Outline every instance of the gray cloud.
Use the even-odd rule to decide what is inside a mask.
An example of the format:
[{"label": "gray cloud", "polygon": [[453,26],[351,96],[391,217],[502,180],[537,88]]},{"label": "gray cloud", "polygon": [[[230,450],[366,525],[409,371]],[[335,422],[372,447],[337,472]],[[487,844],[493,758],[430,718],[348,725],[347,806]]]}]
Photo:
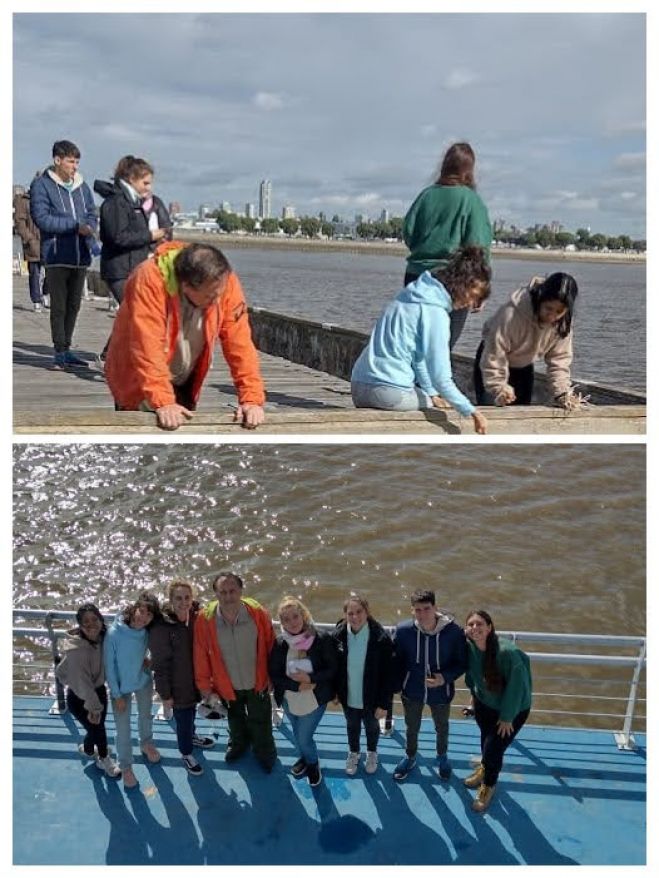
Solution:
[{"label": "gray cloud", "polygon": [[[14,15],[14,176],[17,182],[29,181],[35,168],[47,164],[52,141],[64,136],[77,141],[83,152],[82,171],[88,176],[107,175],[122,153],[142,154],[155,164],[157,189],[166,200],[178,200],[190,208],[227,199],[238,204],[256,200],[259,180],[272,179],[275,210],[291,200],[300,213],[323,208],[349,216],[367,204],[372,215],[384,207],[401,213],[432,178],[443,150],[455,139],[468,139],[478,152],[478,186],[492,212],[520,225],[555,220],[641,236],[645,233],[645,205],[601,188],[610,177],[620,180],[619,192],[644,192],[645,114],[645,22],[642,14],[350,14],[35,14]],[[52,87],[64,70],[65,89]],[[577,194],[554,202],[559,191]],[[544,214],[553,205],[561,216]],[[615,210],[611,198],[628,209]]]}]

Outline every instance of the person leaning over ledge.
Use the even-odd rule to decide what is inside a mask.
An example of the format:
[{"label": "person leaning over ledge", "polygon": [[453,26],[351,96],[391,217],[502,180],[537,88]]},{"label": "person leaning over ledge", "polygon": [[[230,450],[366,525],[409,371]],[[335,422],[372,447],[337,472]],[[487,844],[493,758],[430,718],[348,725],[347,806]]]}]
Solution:
[{"label": "person leaning over ledge", "polygon": [[155,251],[155,258],[139,265],[127,279],[123,300],[116,319],[106,357],[105,374],[118,410],[155,411],[160,428],[175,430],[193,415],[211,362],[215,338],[219,339],[237,391],[239,404],[234,418],[251,430],[263,423],[265,394],[240,281],[219,249],[210,245],[174,241],[161,244]]}]

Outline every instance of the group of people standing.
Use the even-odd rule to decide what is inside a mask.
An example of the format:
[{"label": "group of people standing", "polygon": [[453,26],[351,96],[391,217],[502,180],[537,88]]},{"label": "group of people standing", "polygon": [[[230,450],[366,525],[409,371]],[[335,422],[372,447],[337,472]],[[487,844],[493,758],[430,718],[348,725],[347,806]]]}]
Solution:
[{"label": "group of people standing", "polygon": [[[80,150],[70,141],[57,141],[53,147],[53,164],[32,181],[29,196],[20,201],[20,228],[40,232],[40,258],[46,270],[55,369],[88,365],[70,349],[86,274],[100,238],[100,273],[120,308],[110,339],[99,356],[117,409],[154,411],[160,428],[176,429],[193,417],[217,339],[229,366],[239,400],[234,419],[252,430],[264,422],[265,391],[240,280],[221,251],[210,244],[187,244],[171,240],[172,223],[162,202],[152,193],[154,168],[147,160],[130,155],[120,158],[111,181],[95,181],[94,190],[104,199],[100,211],[100,228],[92,194],[79,172]],[[471,416],[477,433],[487,432],[487,419],[453,382],[450,354],[462,332],[469,312],[480,311],[490,294],[492,274],[490,264],[491,227],[487,210],[475,187],[475,153],[468,143],[455,143],[446,151],[437,180],[418,195],[404,219],[404,239],[410,251],[402,290],[382,313],[352,370],[351,391],[355,407],[402,410],[454,407],[461,415]],[[560,272],[525,283],[486,321],[474,364],[474,386],[477,405],[530,404],[533,395],[533,361],[544,358],[553,404],[570,410],[580,404],[571,384],[572,324],[578,289],[573,276]],[[30,269],[30,290],[38,297],[38,268]]]},{"label": "group of people standing", "polygon": [[[484,609],[470,612],[463,629],[451,614],[437,607],[432,590],[416,591],[411,596],[412,618],[397,625],[392,637],[371,614],[367,599],[352,592],[344,601],[342,617],[331,632],[318,629],[302,600],[286,595],[277,607],[278,635],[267,610],[253,598],[245,596],[242,579],[235,573],[220,573],[213,582],[214,599],[202,608],[188,582],[172,582],[162,608],[154,595],[146,591],[119,613],[108,629],[96,605],[84,603],[76,613],[77,624],[64,641],[55,675],[66,688],[66,705],[87,733],[79,750],[110,777],[122,776],[125,788],[135,787],[131,722],[133,694],[137,708],[139,746],[145,759],[154,764],[162,759],[153,741],[152,702],[154,687],[165,708],[172,710],[179,750],[186,769],[193,776],[204,772],[193,751],[214,746],[214,739],[198,734],[195,726],[198,705],[226,712],[229,736],[224,760],[232,764],[250,749],[265,773],[273,770],[277,757],[272,721],[274,701],[289,721],[298,755],[290,770],[295,779],[306,778],[312,788],[321,784],[322,774],[315,732],[330,702],[340,703],[345,715],[348,747],[345,770],[350,777],[358,773],[362,756],[360,742],[363,727],[366,741],[365,772],[373,775],[378,769],[378,743],[382,723],[391,709],[394,694],[400,691],[406,728],[406,750],[392,773],[395,780],[402,783],[416,765],[419,733],[424,706],[429,706],[436,733],[436,772],[443,781],[451,777],[452,767],[448,757],[449,715],[456,680],[464,674],[472,699],[464,715],[474,715],[481,731],[481,762],[463,784],[478,791],[471,807],[480,812],[488,807],[500,773],[504,753],[529,716],[532,684],[528,657],[511,642],[497,636],[492,619]],[[108,706],[107,685],[115,721],[117,761],[110,754],[105,727]]]}]

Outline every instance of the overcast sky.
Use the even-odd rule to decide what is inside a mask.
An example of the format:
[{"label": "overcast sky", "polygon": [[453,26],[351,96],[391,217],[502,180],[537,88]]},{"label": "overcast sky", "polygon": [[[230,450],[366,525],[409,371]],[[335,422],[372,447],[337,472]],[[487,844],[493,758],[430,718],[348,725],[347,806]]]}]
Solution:
[{"label": "overcast sky", "polygon": [[143,156],[156,166],[156,190],[166,202],[177,200],[187,209],[226,200],[241,212],[246,202],[258,202],[258,182],[265,177],[273,182],[273,212],[279,216],[284,203],[294,204],[298,214],[324,212],[350,218],[358,211],[377,218],[382,208],[402,216],[419,190],[430,182],[443,151],[453,140],[470,140],[477,153],[477,183],[493,218],[523,226],[556,220],[572,231],[583,225],[605,233],[645,237],[645,16],[641,14],[306,14],[130,14],[15,14],[14,18],[14,181],[25,184],[48,160],[54,139],[73,139],[83,151],[81,170],[85,178],[108,177],[118,158],[127,153]]}]

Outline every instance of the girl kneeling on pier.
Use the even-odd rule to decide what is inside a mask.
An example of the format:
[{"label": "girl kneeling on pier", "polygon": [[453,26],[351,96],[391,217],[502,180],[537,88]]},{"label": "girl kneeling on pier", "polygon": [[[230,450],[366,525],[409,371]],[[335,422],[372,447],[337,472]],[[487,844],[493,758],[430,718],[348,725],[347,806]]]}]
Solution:
[{"label": "girl kneeling on pier", "polygon": [[466,787],[479,789],[472,805],[473,811],[484,812],[490,804],[502,766],[504,753],[528,718],[532,700],[532,681],[528,656],[511,641],[497,636],[492,619],[485,610],[475,610],[468,615],[465,629],[468,645],[468,669],[464,679],[472,694],[471,709],[464,711],[468,716],[472,711],[480,730],[481,744],[481,762],[474,772],[463,781]]},{"label": "girl kneeling on pier", "polygon": [[379,719],[386,717],[393,695],[393,641],[381,624],[370,615],[368,600],[353,592],[343,605],[344,619],[338,623],[333,635],[337,645],[339,667],[336,682],[337,696],[343,708],[346,720],[349,748],[346,764],[346,773],[351,776],[357,773],[360,760],[360,736],[362,723],[365,729],[367,750],[365,764],[366,774],[374,774],[378,766],[377,748],[380,732]]},{"label": "girl kneeling on pier", "polygon": [[116,728],[116,748],[125,787],[130,788],[137,786],[137,780],[132,768],[131,707],[134,692],[138,711],[138,729],[140,748],[149,763],[160,762],[160,755],[153,742],[152,721],[153,682],[146,655],[148,643],[147,629],[160,612],[157,598],[149,592],[142,592],[134,603],[129,605],[117,615],[105,639],[104,652],[107,681],[109,685]]},{"label": "girl kneeling on pier", "polygon": [[455,308],[479,309],[490,294],[491,273],[484,249],[477,247],[466,247],[457,251],[443,268],[431,272],[425,271],[419,278],[407,285],[389,305],[376,323],[368,343],[353,366],[351,390],[355,407],[402,411],[421,410],[446,407],[445,400],[462,415],[471,415],[477,433],[486,433],[487,420],[458,389],[453,380],[449,347],[451,311]]},{"label": "girl kneeling on pier", "polygon": [[296,779],[306,776],[310,786],[316,787],[322,780],[317,748],[313,736],[325,712],[328,702],[334,698],[337,661],[335,644],[330,634],[316,630],[309,610],[295,597],[285,596],[279,606],[278,611],[282,632],[277,638],[269,659],[269,671],[277,704],[283,707],[292,729],[299,756],[290,771]]},{"label": "girl kneeling on pier", "polygon": [[476,355],[474,369],[474,383],[478,405],[531,405],[534,379],[534,361],[543,357],[547,367],[547,378],[554,404],[567,409],[577,408],[581,400],[571,389],[570,367],[572,360],[572,320],[578,289],[576,282],[571,275],[559,272],[552,274],[545,279],[535,278],[528,284],[513,292],[508,302],[501,306],[483,327],[483,338]]},{"label": "girl kneeling on pier", "polygon": [[110,777],[115,778],[121,775],[119,767],[109,754],[105,724],[107,709],[107,696],[103,655],[103,641],[107,630],[101,613],[94,604],[88,603],[79,607],[76,613],[77,626],[70,631],[62,647],[63,655],[55,671],[57,679],[66,687],[66,703],[70,712],[84,728],[86,733],[83,743],[77,747],[82,756],[95,760],[96,766]]}]

